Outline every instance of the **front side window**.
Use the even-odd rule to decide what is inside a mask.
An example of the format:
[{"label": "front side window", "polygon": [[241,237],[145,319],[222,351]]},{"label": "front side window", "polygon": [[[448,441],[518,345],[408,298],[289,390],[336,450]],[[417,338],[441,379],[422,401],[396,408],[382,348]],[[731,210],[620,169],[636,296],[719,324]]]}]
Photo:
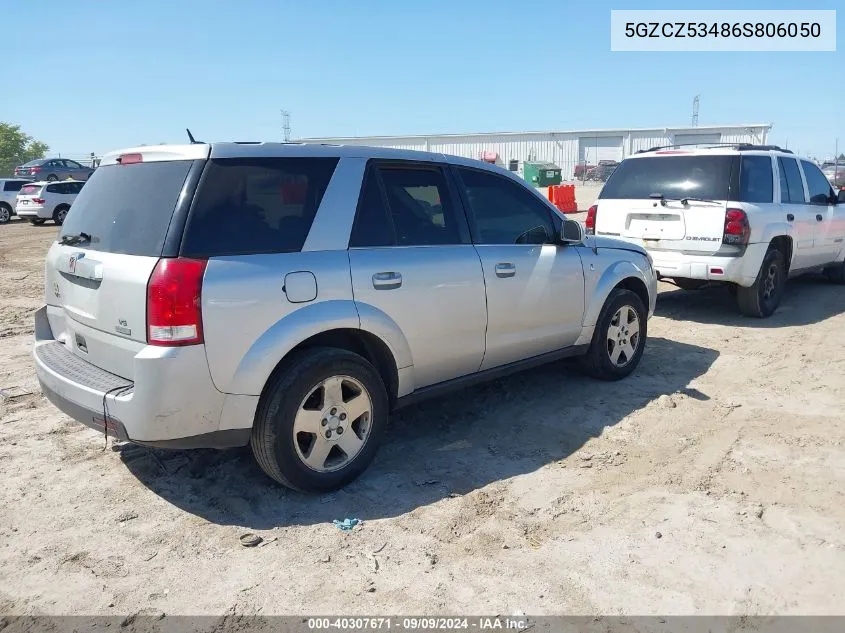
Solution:
[{"label": "front side window", "polygon": [[338,158],[238,158],[234,159],[213,159],[207,166],[195,197],[182,246],[182,256],[197,257],[292,252],[301,250],[337,163]]},{"label": "front side window", "polygon": [[793,158],[779,157],[778,159],[780,176],[781,198],[781,203],[792,203],[803,204],[806,202],[802,180],[797,161]]},{"label": "front side window", "polygon": [[554,229],[550,212],[542,202],[538,200],[521,185],[494,174],[472,169],[457,169],[460,176],[475,224],[478,242],[482,244],[543,244],[553,241]]},{"label": "front side window", "polygon": [[832,194],[830,183],[818,167],[809,161],[802,161],[802,165],[806,179],[809,192],[809,199],[811,204],[825,205],[829,204]]},{"label": "front side window", "polygon": [[749,155],[741,157],[740,170],[740,201],[752,203],[773,203],[773,175],[772,162],[770,156],[762,156]]}]

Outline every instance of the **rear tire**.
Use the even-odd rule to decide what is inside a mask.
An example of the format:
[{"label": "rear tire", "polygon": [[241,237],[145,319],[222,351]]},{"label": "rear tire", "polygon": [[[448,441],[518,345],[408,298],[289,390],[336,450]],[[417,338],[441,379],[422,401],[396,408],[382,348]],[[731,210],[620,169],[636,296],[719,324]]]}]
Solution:
[{"label": "rear tire", "polygon": [[786,273],[783,253],[775,247],[770,247],[765,256],[754,284],[750,287],[737,286],[737,302],[739,310],[743,315],[758,318],[765,318],[771,316],[780,304],[786,283]]},{"label": "rear tire", "polygon": [[46,181],[50,182],[54,182],[58,181],[58,177],[54,174],[50,174],[46,179]]},{"label": "rear tire", "polygon": [[276,481],[301,492],[318,493],[339,489],[357,478],[373,460],[386,428],[388,416],[388,398],[381,376],[368,361],[356,354],[338,348],[309,348],[301,351],[285,361],[271,378],[260,400],[251,437],[251,447],[256,460],[264,472]]},{"label": "rear tire", "polygon": [[54,211],[53,216],[53,220],[56,225],[61,226],[65,219],[69,210],[69,207],[65,205],[59,205]]},{"label": "rear tire", "polygon": [[832,267],[825,269],[825,274],[830,282],[840,285],[845,284],[845,261],[838,263]]},{"label": "rear tire", "polygon": [[46,219],[42,218],[31,218],[30,221],[32,225],[38,226],[43,225],[46,221]]},{"label": "rear tire", "polygon": [[629,290],[618,288],[613,290],[606,301],[598,320],[588,352],[580,360],[582,367],[587,374],[597,379],[613,381],[626,377],[636,368],[643,354],[647,336],[647,311],[640,297],[635,293]]},{"label": "rear tire", "polygon": [[10,206],[4,203],[0,204],[0,224],[4,224],[8,223],[11,219],[12,214],[12,210]]}]

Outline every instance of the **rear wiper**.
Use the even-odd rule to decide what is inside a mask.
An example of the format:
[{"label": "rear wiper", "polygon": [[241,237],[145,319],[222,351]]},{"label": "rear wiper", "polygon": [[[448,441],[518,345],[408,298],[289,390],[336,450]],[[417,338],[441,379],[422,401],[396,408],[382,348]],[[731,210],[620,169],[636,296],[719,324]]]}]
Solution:
[{"label": "rear wiper", "polygon": [[75,245],[80,244],[84,242],[91,242],[92,236],[84,232],[80,232],[79,234],[71,234],[63,235],[60,241],[60,245]]},{"label": "rear wiper", "polygon": [[717,201],[699,198],[697,197],[687,197],[680,199],[681,204],[688,205],[689,201],[693,201],[706,203],[717,204],[722,204]]}]

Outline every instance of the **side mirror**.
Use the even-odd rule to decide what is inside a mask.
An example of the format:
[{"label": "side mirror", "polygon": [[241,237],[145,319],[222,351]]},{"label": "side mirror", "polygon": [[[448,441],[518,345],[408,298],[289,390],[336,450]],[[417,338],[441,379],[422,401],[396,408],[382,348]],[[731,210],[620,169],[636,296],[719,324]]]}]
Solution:
[{"label": "side mirror", "polygon": [[564,219],[562,223],[561,230],[560,241],[565,244],[576,244],[584,241],[586,234],[584,226],[578,221],[570,219]]},{"label": "side mirror", "polygon": [[837,198],[837,203],[840,204],[845,204],[845,188],[839,190]]}]

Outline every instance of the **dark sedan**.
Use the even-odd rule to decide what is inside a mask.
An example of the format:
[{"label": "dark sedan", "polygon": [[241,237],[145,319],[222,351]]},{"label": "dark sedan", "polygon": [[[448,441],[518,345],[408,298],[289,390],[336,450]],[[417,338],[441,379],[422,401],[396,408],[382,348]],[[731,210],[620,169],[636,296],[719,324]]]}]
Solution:
[{"label": "dark sedan", "polygon": [[75,161],[61,158],[45,158],[31,161],[15,168],[14,177],[27,178],[43,181],[56,181],[71,178],[75,180],[86,181],[94,170]]}]

